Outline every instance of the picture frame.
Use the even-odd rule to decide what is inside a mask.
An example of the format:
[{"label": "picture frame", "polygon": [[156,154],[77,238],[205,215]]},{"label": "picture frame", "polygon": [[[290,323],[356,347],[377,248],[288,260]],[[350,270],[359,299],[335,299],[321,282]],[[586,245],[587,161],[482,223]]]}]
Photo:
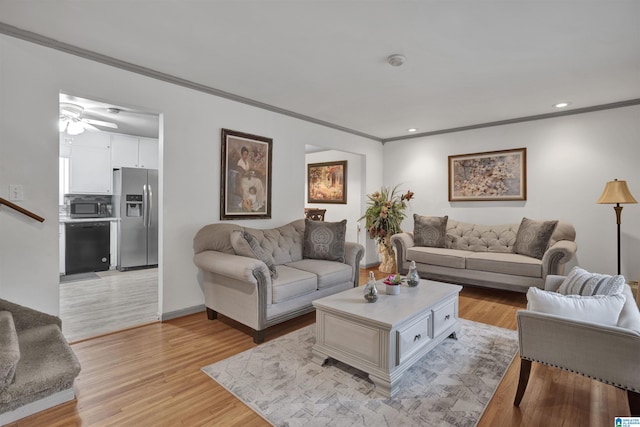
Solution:
[{"label": "picture frame", "polygon": [[522,201],[527,199],[526,172],[526,147],[514,149],[476,153],[460,155],[453,155],[448,157],[448,189],[449,201],[453,202],[462,201]]},{"label": "picture frame", "polygon": [[333,162],[315,163],[309,163],[307,166],[307,203],[313,203],[336,204],[347,204],[347,161],[331,161]]},{"label": "picture frame", "polygon": [[222,129],[221,136],[221,192],[220,215],[221,220],[238,219],[271,219],[272,192],[271,188],[272,174],[272,151],[273,139],[227,129]]}]

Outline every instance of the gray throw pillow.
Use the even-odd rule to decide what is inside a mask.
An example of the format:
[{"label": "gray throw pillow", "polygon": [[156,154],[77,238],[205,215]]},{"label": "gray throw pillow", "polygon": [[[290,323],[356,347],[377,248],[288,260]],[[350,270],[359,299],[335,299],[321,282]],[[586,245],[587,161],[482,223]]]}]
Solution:
[{"label": "gray throw pillow", "polygon": [[272,278],[277,279],[278,275],[273,257],[266,253],[254,236],[242,230],[235,230],[231,232],[230,238],[232,246],[236,255],[258,259],[264,262],[269,269]]},{"label": "gray throw pillow", "polygon": [[550,239],[558,223],[558,220],[550,221],[535,221],[524,217],[518,229],[513,249],[514,253],[525,255],[538,259],[542,258],[549,244]]},{"label": "gray throw pillow", "polygon": [[613,276],[604,274],[591,273],[581,268],[576,266],[571,271],[562,283],[558,289],[558,293],[566,295],[581,295],[585,296],[600,295],[609,295],[620,294],[623,292],[626,281],[623,275],[617,275]]},{"label": "gray throw pillow", "polygon": [[414,243],[416,246],[429,247],[444,248],[447,243],[447,238],[446,229],[448,220],[448,216],[440,217],[431,217],[414,214]]},{"label": "gray throw pillow", "polygon": [[316,221],[305,219],[305,227],[303,245],[303,258],[312,259],[318,259],[343,262],[345,261],[345,249],[346,219],[336,223]]}]

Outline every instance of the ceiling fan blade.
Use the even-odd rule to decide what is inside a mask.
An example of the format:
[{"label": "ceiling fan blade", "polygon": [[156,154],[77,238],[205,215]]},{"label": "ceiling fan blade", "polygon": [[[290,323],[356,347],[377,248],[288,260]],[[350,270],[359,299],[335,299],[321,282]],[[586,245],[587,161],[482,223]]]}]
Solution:
[{"label": "ceiling fan blade", "polygon": [[81,125],[87,130],[95,131],[99,131],[101,130],[83,120],[79,122],[81,123]]},{"label": "ceiling fan blade", "polygon": [[111,128],[116,129],[118,128],[117,124],[109,122],[98,120],[84,118],[80,119],[85,123],[86,123],[90,125],[94,125]]}]

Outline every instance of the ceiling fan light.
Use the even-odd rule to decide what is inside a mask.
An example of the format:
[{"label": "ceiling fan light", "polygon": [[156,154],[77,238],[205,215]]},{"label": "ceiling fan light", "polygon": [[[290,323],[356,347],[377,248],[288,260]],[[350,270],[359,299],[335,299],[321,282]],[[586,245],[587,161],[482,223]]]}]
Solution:
[{"label": "ceiling fan light", "polygon": [[63,119],[60,119],[59,122],[59,132],[61,132],[61,133],[65,131],[67,127],[68,123],[68,121]]},{"label": "ceiling fan light", "polygon": [[78,121],[70,121],[68,124],[67,129],[67,133],[70,135],[76,135],[80,134],[84,132],[84,128],[82,124]]}]

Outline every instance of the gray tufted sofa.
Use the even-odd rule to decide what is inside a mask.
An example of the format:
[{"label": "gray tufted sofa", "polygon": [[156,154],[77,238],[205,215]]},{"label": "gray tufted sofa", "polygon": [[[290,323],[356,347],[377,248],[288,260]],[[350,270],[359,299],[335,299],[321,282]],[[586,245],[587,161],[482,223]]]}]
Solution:
[{"label": "gray tufted sofa", "polygon": [[445,248],[419,247],[414,245],[413,233],[400,233],[392,236],[391,242],[396,252],[398,271],[403,274],[407,272],[411,261],[415,260],[420,276],[424,278],[453,283],[496,288],[522,292],[526,292],[530,286],[544,288],[545,279],[548,274],[563,275],[565,264],[571,260],[577,250],[575,228],[567,222],[559,221],[551,237],[548,247],[541,260],[512,252],[520,224],[494,225],[490,226],[461,222],[449,219],[447,223],[447,243]]},{"label": "gray tufted sofa", "polygon": [[[210,224],[200,229],[194,238],[194,263],[200,268],[208,318],[212,320],[220,313],[254,329],[254,342],[259,343],[264,340],[264,331],[268,327],[314,310],[312,304],[313,300],[357,286],[359,281],[359,264],[364,254],[364,247],[357,243],[345,242],[345,262],[316,259],[303,259],[303,244],[305,220],[301,219],[277,228],[260,230],[227,223]],[[256,238],[264,252],[272,257],[277,271],[277,278],[273,278],[267,265],[259,259],[236,255],[231,242],[231,233],[236,230],[243,230]]]}]

